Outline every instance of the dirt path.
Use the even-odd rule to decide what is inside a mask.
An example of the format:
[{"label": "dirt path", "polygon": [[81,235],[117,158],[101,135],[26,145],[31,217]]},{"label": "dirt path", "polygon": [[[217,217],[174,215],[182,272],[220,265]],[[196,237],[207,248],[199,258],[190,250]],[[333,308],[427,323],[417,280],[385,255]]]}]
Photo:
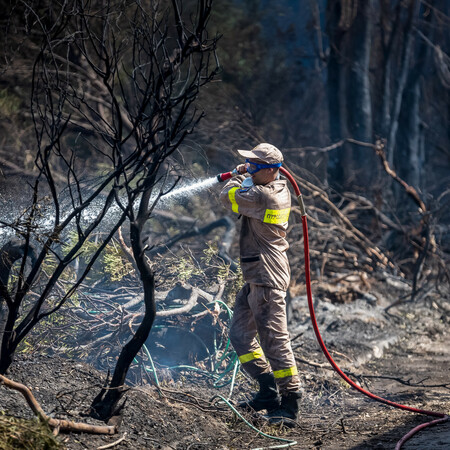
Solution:
[{"label": "dirt path", "polygon": [[[393,309],[389,316],[384,313],[385,304],[365,304],[359,301],[346,305],[318,305],[316,312],[322,335],[331,354],[341,368],[352,373],[351,379],[359,382],[362,387],[383,398],[416,408],[446,413],[450,413],[450,353],[447,311],[430,302],[414,306],[406,305]],[[341,379],[333,370],[317,371],[319,379],[328,381],[336,390],[334,401],[318,403],[314,401],[318,389],[313,389],[309,397],[312,417],[306,421],[307,426],[315,419],[319,438],[315,441],[305,439],[309,434],[306,426],[299,448],[318,448],[331,450],[348,449],[394,449],[397,442],[415,426],[433,420],[433,417],[411,413],[383,405],[350,388],[337,392],[336,385]],[[403,449],[438,449],[450,448],[450,427],[449,422],[423,430],[404,445]],[[324,362],[324,357],[313,347],[308,347],[308,354],[313,360]],[[321,410],[325,424],[314,415],[314,408]],[[312,338],[307,329],[304,336]],[[303,423],[300,419],[300,429]]]},{"label": "dirt path", "polygon": [[[375,394],[390,400],[413,407],[439,412],[449,412],[450,408],[450,347],[448,343],[448,333],[432,338],[421,336],[419,346],[416,339],[409,341],[402,340],[398,345],[386,352],[383,357],[366,364],[362,371],[366,375],[370,375],[375,378],[364,377],[368,386],[363,386]],[[344,449],[394,449],[396,444],[405,434],[418,425],[431,421],[433,417],[408,412],[386,406],[371,400],[367,400],[353,390],[342,397],[343,403],[342,420],[334,426],[334,432],[330,432],[318,447],[331,450]],[[450,421],[421,431],[410,439],[402,449],[450,449]]]}]

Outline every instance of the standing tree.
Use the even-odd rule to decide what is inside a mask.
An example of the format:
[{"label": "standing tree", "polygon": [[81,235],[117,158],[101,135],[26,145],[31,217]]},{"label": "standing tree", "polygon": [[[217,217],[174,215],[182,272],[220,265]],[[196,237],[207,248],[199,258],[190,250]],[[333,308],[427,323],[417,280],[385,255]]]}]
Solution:
[{"label": "standing tree", "polygon": [[[414,0],[403,1],[327,0],[327,10],[326,27],[329,40],[329,55],[327,69],[327,79],[330,138],[332,142],[346,140],[345,144],[330,153],[329,162],[330,184],[351,188],[365,184],[369,186],[375,179],[370,173],[376,165],[371,151],[359,145],[358,141],[373,144],[378,140],[385,142],[387,162],[410,184],[423,189],[424,143],[424,122],[431,120],[432,114],[423,93],[430,90],[430,86],[436,84],[433,74],[443,65],[430,60],[430,48],[437,54],[443,55],[442,49],[432,41],[446,45],[446,39],[438,35],[448,7],[445,2],[440,1],[433,4]],[[383,186],[384,193],[391,191],[392,184]]]},{"label": "standing tree", "polygon": [[[27,2],[24,12],[31,27],[43,37],[33,69],[31,110],[37,139],[36,165],[39,172],[33,185],[33,199],[27,211],[16,220],[0,223],[21,237],[21,242],[3,246],[0,280],[0,297],[6,308],[0,355],[0,373],[5,373],[12,361],[17,347],[42,319],[56,312],[74,295],[103,250],[122,224],[129,222],[131,247],[144,289],[145,314],[134,335],[121,351],[109,386],[95,400],[92,406],[95,417],[106,419],[112,416],[123,393],[123,386],[129,366],[149,334],[155,317],[154,274],[146,253],[151,243],[146,242],[143,230],[159,198],[177,182],[170,178],[174,153],[203,116],[194,106],[199,90],[214,77],[218,69],[215,53],[217,38],[209,39],[206,29],[213,0],[198,0],[195,10],[184,12],[180,0],[168,2],[129,0],[66,0],[59,3]],[[70,265],[83,251],[83,245],[95,234],[98,245],[81,274],[74,279]],[[17,271],[16,283],[7,282],[14,264]],[[94,166],[102,172],[91,181]],[[92,166],[86,171],[86,161]]]},{"label": "standing tree", "polygon": [[[436,253],[434,228],[439,215],[433,215],[432,196],[442,199],[441,166],[436,160],[442,146],[439,141],[447,138],[443,129],[448,130],[446,93],[436,94],[439,81],[446,87],[444,72],[448,73],[448,57],[444,49],[448,48],[448,37],[442,37],[448,27],[448,2],[440,1],[432,3],[415,0],[376,1],[352,0],[327,0],[327,29],[329,40],[328,76],[327,80],[329,109],[330,138],[338,147],[329,152],[329,181],[332,186],[349,189],[362,188],[369,196],[373,197],[378,208],[403,226],[382,234],[383,244],[410,268],[415,292],[417,283],[420,278],[425,257]],[[386,174],[377,174],[375,168],[380,166],[373,160],[375,148]],[[374,231],[377,226],[377,221],[365,215],[360,218]],[[427,181],[425,175],[429,167],[434,173]],[[434,53],[434,63],[431,57],[431,49]],[[377,177],[369,176],[372,170]],[[382,179],[387,173],[391,178]]]},{"label": "standing tree", "polygon": [[[373,2],[364,0],[351,1],[347,0],[329,0],[327,4],[327,30],[330,41],[330,52],[328,66],[328,79],[327,83],[330,125],[330,137],[332,141],[338,141],[344,139],[351,139],[361,142],[371,142],[372,136],[372,109],[369,76],[369,66],[372,42]],[[329,155],[329,171],[330,179],[334,184],[346,187],[359,186],[369,181],[373,166],[373,156],[365,147],[346,143]]]}]

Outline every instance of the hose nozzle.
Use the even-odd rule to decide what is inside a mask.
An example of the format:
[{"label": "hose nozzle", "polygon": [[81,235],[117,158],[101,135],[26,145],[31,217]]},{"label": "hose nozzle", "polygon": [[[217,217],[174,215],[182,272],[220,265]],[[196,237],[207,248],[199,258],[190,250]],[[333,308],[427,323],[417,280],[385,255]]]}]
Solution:
[{"label": "hose nozzle", "polygon": [[217,175],[217,178],[219,182],[223,182],[233,177],[234,176],[238,175],[238,173],[236,169],[233,169],[235,170],[229,172],[223,173]]}]

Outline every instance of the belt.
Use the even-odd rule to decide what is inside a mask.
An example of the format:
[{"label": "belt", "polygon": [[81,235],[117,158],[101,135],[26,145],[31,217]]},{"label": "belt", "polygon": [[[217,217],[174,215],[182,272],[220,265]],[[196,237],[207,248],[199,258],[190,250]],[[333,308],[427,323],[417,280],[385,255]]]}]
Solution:
[{"label": "belt", "polygon": [[242,257],[240,258],[241,262],[245,263],[250,262],[255,262],[260,260],[260,256],[258,255],[259,256],[246,257]]}]

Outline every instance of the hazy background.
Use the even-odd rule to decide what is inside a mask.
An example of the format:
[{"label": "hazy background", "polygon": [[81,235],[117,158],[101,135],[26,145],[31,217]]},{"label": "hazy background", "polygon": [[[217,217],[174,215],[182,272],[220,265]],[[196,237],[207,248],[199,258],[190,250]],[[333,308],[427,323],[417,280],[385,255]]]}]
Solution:
[{"label": "hazy background", "polygon": [[[203,178],[232,169],[239,160],[235,149],[252,147],[262,141],[271,142],[285,153],[286,166],[305,179],[330,190],[329,195],[351,192],[361,194],[393,220],[404,224],[418,221],[417,206],[405,190],[387,174],[375,152],[374,145],[380,143],[390,167],[402,181],[414,187],[419,195],[437,216],[441,241],[448,242],[448,192],[450,176],[449,76],[449,3],[444,0],[435,1],[337,0],[268,1],[264,0],[221,0],[213,3],[213,14],[208,26],[210,36],[221,35],[217,52],[221,68],[219,76],[202,90],[196,105],[205,115],[194,134],[189,135],[182,145],[179,158],[185,165],[187,177]],[[31,73],[41,37],[33,25],[33,14],[21,3],[2,0],[2,51],[0,81],[0,189],[3,215],[14,206],[25,191],[25,182],[33,173],[36,139],[30,112]],[[80,160],[89,161],[85,166],[87,176],[93,176],[101,170],[87,148],[74,139],[71,144]],[[37,10],[45,11],[52,2],[41,0],[28,3]],[[183,2],[185,12],[196,3],[189,0]],[[385,243],[389,248],[398,244],[394,241]]]}]

